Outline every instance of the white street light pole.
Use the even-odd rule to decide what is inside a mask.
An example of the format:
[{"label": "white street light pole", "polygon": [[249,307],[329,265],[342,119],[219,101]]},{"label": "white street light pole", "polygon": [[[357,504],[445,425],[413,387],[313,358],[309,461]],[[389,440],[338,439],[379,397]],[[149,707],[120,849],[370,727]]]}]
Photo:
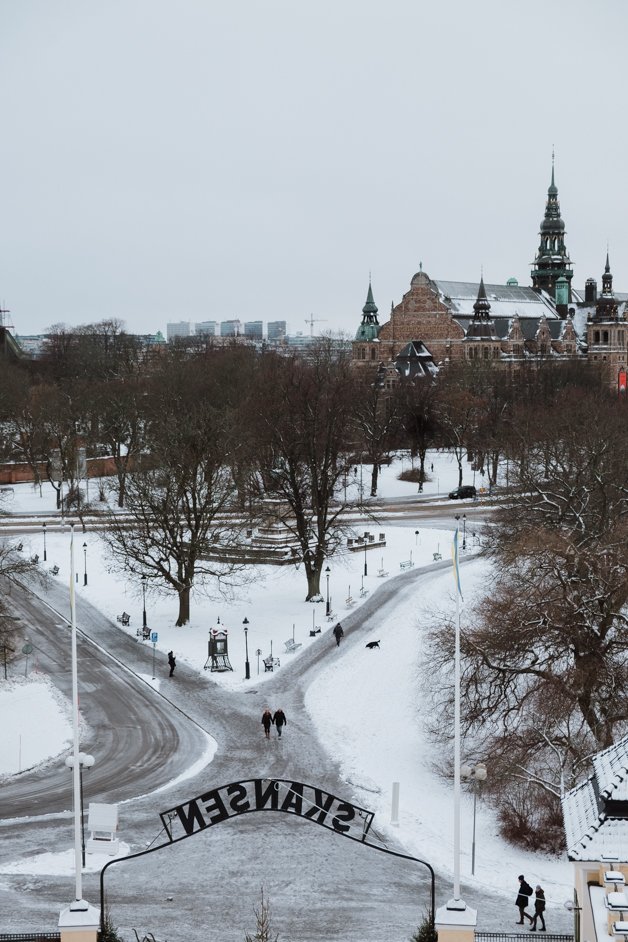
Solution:
[{"label": "white street light pole", "polygon": [[78,685],[77,666],[76,602],[73,576],[74,572],[74,525],[70,527],[70,601],[71,623],[71,657],[72,681],[73,747],[73,763],[72,767],[73,777],[74,821],[75,856],[75,902],[71,905],[70,909],[82,909],[87,908],[87,904],[82,897],[82,858],[81,835],[80,779],[79,738]]}]

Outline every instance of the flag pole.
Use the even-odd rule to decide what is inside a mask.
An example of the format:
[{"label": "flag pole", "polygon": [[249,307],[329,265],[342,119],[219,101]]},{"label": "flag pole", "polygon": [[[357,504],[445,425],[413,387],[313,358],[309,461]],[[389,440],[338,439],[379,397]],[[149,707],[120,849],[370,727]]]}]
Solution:
[{"label": "flag pole", "polygon": [[460,771],[461,763],[461,732],[460,677],[461,673],[460,664],[460,600],[461,594],[459,574],[458,547],[459,529],[456,527],[453,544],[453,562],[456,598],[455,649],[454,658],[454,684],[455,688],[454,707],[454,875],[453,900],[448,904],[448,908],[464,910],[467,906],[461,898],[460,885],[460,827],[461,775]]},{"label": "flag pole", "polygon": [[74,524],[70,528],[70,587],[71,641],[72,693],[73,735],[73,763],[72,767],[73,781],[74,828],[75,860],[75,903],[70,905],[70,909],[84,909],[87,905],[82,898],[82,852],[81,829],[80,772],[79,749],[79,725],[78,692],[76,615],[74,580]]}]

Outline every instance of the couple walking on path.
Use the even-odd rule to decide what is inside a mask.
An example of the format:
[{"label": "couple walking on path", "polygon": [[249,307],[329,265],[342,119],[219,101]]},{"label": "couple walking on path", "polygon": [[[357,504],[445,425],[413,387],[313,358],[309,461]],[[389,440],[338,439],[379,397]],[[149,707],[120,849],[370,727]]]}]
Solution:
[{"label": "couple walking on path", "polygon": [[516,898],[515,903],[519,910],[520,919],[516,924],[523,925],[526,917],[531,925],[531,931],[537,931],[537,920],[540,920],[542,925],[539,931],[546,931],[546,927],[544,918],[545,904],[546,906],[544,891],[540,885],[536,885],[535,891],[534,913],[534,917],[530,916],[526,909],[533,891],[531,886],[526,881],[524,875],[519,875],[519,890]]},{"label": "couple walking on path", "polygon": [[273,724],[276,726],[278,738],[281,738],[283,725],[287,725],[287,720],[285,714],[282,709],[278,709],[273,715],[268,707],[266,708],[262,716],[261,722],[264,728],[265,738],[270,739],[270,728]]}]

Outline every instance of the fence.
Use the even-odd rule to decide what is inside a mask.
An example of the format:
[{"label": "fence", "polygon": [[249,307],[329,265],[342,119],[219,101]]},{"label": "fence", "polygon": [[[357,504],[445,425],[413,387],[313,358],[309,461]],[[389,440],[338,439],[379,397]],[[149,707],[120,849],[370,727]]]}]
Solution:
[{"label": "fence", "polygon": [[61,936],[60,932],[33,932],[29,933],[0,933],[0,942],[60,942]]},{"label": "fence", "polygon": [[[520,942],[524,936],[529,939],[528,933],[509,933],[475,932],[475,942]],[[570,934],[555,934],[545,933],[543,937],[544,942],[574,942],[574,936]]]}]

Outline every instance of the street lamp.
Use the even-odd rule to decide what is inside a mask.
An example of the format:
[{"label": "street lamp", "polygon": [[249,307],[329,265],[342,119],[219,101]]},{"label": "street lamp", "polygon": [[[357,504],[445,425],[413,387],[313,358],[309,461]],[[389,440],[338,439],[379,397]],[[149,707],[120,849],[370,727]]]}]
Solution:
[{"label": "street lamp", "polygon": [[88,583],[86,558],[87,554],[87,546],[86,542],[83,543],[84,559],[84,581],[83,583],[86,587]]},{"label": "street lamp", "polygon": [[262,653],[262,649],[257,648],[255,654],[256,652],[257,660],[257,673],[259,676],[260,669],[259,665],[260,659],[260,657]]},{"label": "street lamp", "polygon": [[365,554],[364,563],[364,576],[367,576],[368,572],[367,565],[367,553],[368,537],[368,533],[369,532],[365,531],[364,536],[364,550]]},{"label": "street lamp", "polygon": [[48,525],[44,521],[42,525],[43,531],[43,561],[45,562],[47,561],[46,538],[46,526]]},{"label": "street lamp", "polygon": [[466,514],[462,514],[463,524],[463,536],[462,549],[465,550],[466,548]]},{"label": "street lamp", "polygon": [[418,542],[419,530],[415,530],[415,546],[418,546]]},{"label": "street lamp", "polygon": [[141,578],[142,582],[143,608],[142,620],[143,632],[143,636],[147,635],[146,634],[147,623],[146,608],[146,576],[144,573]]},{"label": "street lamp", "polygon": [[244,630],[245,634],[245,679],[250,679],[250,668],[248,652],[248,630],[249,622],[246,616],[243,621]]},{"label": "street lamp", "polygon": [[330,568],[328,565],[325,570],[327,587],[326,594],[326,616],[329,617],[330,615],[330,603],[329,586],[330,572]]},{"label": "street lamp", "polygon": [[[78,754],[80,789],[80,809],[81,831],[82,861],[83,869],[85,866],[85,847],[84,824],[83,776],[83,768],[89,769],[94,765],[95,761],[94,756],[80,752]],[[74,769],[74,754],[65,759],[65,764],[69,769]]]},{"label": "street lamp", "polygon": [[473,791],[473,817],[472,840],[472,855],[471,874],[474,875],[475,869],[476,817],[476,804],[478,788],[476,782],[480,782],[479,789],[482,783],[487,777],[487,770],[484,763],[477,763],[475,766],[463,765],[460,769],[461,776],[466,779],[472,779],[474,784]]}]

